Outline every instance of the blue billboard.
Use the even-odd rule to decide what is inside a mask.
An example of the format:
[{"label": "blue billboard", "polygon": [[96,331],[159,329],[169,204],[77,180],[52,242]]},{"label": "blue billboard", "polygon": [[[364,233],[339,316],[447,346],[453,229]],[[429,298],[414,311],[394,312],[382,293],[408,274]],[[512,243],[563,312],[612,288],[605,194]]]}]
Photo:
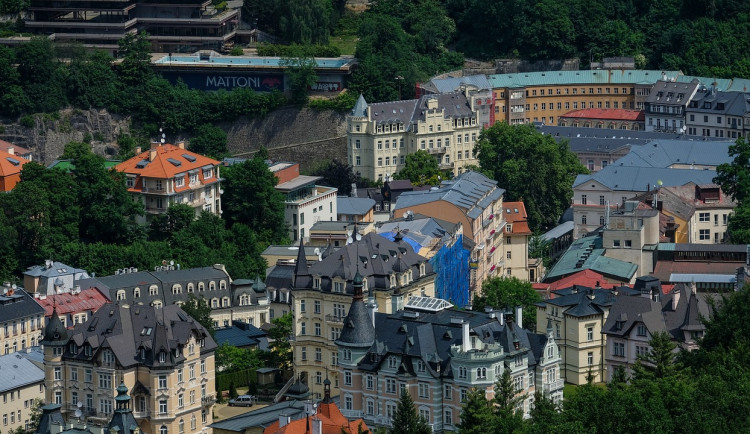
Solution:
[{"label": "blue billboard", "polygon": [[221,89],[230,90],[237,88],[246,87],[258,92],[284,91],[284,78],[283,74],[265,74],[253,72],[195,71],[162,71],[161,75],[170,82],[175,83],[180,79],[191,89],[210,90],[217,90]]}]

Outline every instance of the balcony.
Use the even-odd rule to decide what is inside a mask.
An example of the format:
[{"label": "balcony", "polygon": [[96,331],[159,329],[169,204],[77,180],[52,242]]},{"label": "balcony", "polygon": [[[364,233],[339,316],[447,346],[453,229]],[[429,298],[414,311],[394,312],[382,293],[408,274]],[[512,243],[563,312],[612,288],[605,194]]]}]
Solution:
[{"label": "balcony", "polygon": [[562,379],[558,379],[550,383],[544,383],[543,386],[543,391],[546,393],[551,393],[562,389],[564,385],[564,383]]},{"label": "balcony", "polygon": [[202,397],[201,400],[202,404],[205,405],[210,405],[216,402],[216,396],[212,394],[213,395],[207,395]]},{"label": "balcony", "polygon": [[148,418],[150,417],[150,413],[147,411],[133,411],[133,416],[140,419],[143,418]]},{"label": "balcony", "polygon": [[326,321],[329,322],[339,323],[343,323],[345,316],[341,316],[328,314],[328,315],[325,316]]},{"label": "balcony", "polygon": [[438,147],[436,148],[428,148],[427,150],[429,154],[442,154],[446,153],[449,149],[450,148],[444,147]]},{"label": "balcony", "polygon": [[439,169],[444,170],[453,168],[455,164],[454,162],[449,162],[451,163],[440,163],[439,165]]}]

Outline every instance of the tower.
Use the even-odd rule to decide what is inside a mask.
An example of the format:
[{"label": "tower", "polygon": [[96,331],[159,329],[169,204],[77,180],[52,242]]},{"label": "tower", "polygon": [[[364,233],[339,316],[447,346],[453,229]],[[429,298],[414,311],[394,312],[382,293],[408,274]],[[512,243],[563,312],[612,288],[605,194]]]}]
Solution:
[{"label": "tower", "polygon": [[339,339],[335,341],[339,349],[338,365],[344,368],[351,368],[356,367],[357,363],[365,356],[369,349],[373,345],[375,338],[375,329],[369,312],[364,302],[363,285],[363,278],[358,271],[353,280],[353,293],[352,303],[348,313],[344,320],[342,330]]},{"label": "tower", "polygon": [[[57,401],[56,395],[60,397],[60,403],[64,402],[63,397],[65,393],[63,378],[65,370],[62,367],[62,356],[68,340],[68,332],[57,314],[56,307],[53,307],[53,312],[51,317],[44,328],[43,339],[40,343],[44,348],[45,382],[45,402],[54,403]],[[57,371],[60,375],[56,381],[55,377]]]}]

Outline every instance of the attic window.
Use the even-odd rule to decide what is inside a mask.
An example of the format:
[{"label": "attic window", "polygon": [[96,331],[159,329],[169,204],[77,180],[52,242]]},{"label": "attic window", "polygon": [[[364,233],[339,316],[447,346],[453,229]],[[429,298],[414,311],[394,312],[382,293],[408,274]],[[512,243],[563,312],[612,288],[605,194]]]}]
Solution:
[{"label": "attic window", "polygon": [[85,345],[84,348],[84,355],[88,357],[90,357],[92,354],[92,347],[88,345]]},{"label": "attic window", "polygon": [[137,163],[135,167],[141,169],[145,168],[148,165],[149,161],[148,159],[144,159]]},{"label": "attic window", "polygon": [[11,163],[11,164],[15,166],[19,166],[20,165],[20,161],[14,158],[10,157],[6,157],[7,161]]},{"label": "attic window", "polygon": [[191,162],[195,162],[196,160],[197,159],[193,156],[188,154],[182,154],[182,157],[186,159],[187,161]]},{"label": "attic window", "polygon": [[181,166],[182,163],[179,161],[172,158],[167,158],[167,161],[171,163],[173,165],[177,167]]},{"label": "attic window", "polygon": [[448,340],[452,339],[452,333],[449,329],[448,331],[446,331],[443,337],[444,339],[448,339]]},{"label": "attic window", "polygon": [[150,336],[152,332],[153,328],[151,327],[144,327],[141,333],[141,336]]},{"label": "attic window", "polygon": [[159,362],[161,363],[165,363],[166,361],[166,353],[163,351],[162,350],[159,354]]},{"label": "attic window", "polygon": [[407,326],[406,324],[402,324],[399,328],[399,332],[406,333],[407,331]]}]

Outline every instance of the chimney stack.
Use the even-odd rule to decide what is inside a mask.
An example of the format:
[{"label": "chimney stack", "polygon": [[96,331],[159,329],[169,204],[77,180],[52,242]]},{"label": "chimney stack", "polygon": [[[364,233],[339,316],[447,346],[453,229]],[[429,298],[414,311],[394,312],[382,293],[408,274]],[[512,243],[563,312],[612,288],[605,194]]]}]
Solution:
[{"label": "chimney stack", "polygon": [[462,351],[467,352],[471,350],[470,331],[469,324],[468,320],[464,320],[462,324]]},{"label": "chimney stack", "polygon": [[149,157],[149,161],[154,161],[155,157],[156,158],[157,151],[153,146],[150,150]]},{"label": "chimney stack", "polygon": [[7,147],[7,153],[13,155],[15,155],[14,150],[14,148],[13,147],[9,147],[8,149]]},{"label": "chimney stack", "polygon": [[499,316],[497,317],[500,325],[502,325],[501,326],[505,324],[505,312],[501,310],[500,312],[499,310]]},{"label": "chimney stack", "polygon": [[286,426],[291,421],[291,417],[283,413],[279,415],[279,426],[280,428]]},{"label": "chimney stack", "polygon": [[181,149],[185,149],[185,142],[183,141],[179,141],[177,144],[177,146]]},{"label": "chimney stack", "polygon": [[136,146],[135,151],[136,154],[140,154],[142,151],[142,147],[140,146]]},{"label": "chimney stack", "polygon": [[680,300],[681,292],[681,288],[678,287],[673,291],[672,308],[673,311],[676,311],[678,305]]},{"label": "chimney stack", "polygon": [[523,327],[522,316],[522,306],[516,306],[515,309],[515,321],[518,327]]}]

